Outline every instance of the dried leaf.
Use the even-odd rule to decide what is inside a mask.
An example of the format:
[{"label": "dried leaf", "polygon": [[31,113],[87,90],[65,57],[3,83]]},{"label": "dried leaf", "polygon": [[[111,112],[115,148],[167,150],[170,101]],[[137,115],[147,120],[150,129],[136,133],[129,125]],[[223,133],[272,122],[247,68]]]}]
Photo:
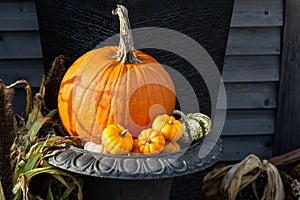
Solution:
[{"label": "dried leaf", "polygon": [[75,183],[71,183],[69,187],[66,189],[61,198],[61,200],[63,200],[68,199],[68,198],[73,191],[76,187],[76,184]]},{"label": "dried leaf", "polygon": [[19,178],[20,186],[22,192],[23,198],[23,200],[27,200],[29,199],[28,196],[29,187],[28,180],[27,180],[25,175],[23,174],[21,174]]},{"label": "dried leaf", "polygon": [[218,177],[223,176],[226,174],[227,174],[228,170],[232,168],[233,165],[229,165],[227,166],[226,166],[222,168],[214,170],[208,173],[204,178],[204,182],[206,182],[216,178],[220,178]]},{"label": "dried leaf", "polygon": [[227,199],[232,200],[236,199],[238,193],[242,191],[245,187],[251,184],[255,197],[259,200],[258,192],[257,194],[255,180],[259,178],[262,172],[266,172],[268,180],[261,198],[261,200],[283,200],[285,196],[284,191],[283,184],[279,173],[276,167],[269,162],[266,161],[262,162],[259,158],[254,155],[250,155],[239,163],[232,165],[226,166],[220,169],[215,170],[207,174],[204,179],[204,185],[202,190],[204,199]]},{"label": "dried leaf", "polygon": [[26,81],[26,88],[25,86],[26,94],[26,102],[25,113],[25,117],[23,118],[27,119],[32,109],[32,92],[30,84]]},{"label": "dried leaf", "polygon": [[42,113],[41,113],[40,109],[36,104],[33,108],[32,112],[29,115],[28,119],[26,123],[26,129],[29,130],[30,130],[32,126],[35,122],[38,119],[43,117]]},{"label": "dried leaf", "polygon": [[31,111],[32,107],[32,90],[30,85],[28,81],[23,79],[21,80],[19,80],[12,84],[6,87],[8,88],[12,88],[16,86],[17,85],[22,84],[26,84],[25,88],[26,94],[26,101],[25,114],[24,118],[27,119],[28,116]]},{"label": "dried leaf", "polygon": [[258,158],[254,155],[250,155],[247,157],[241,162],[233,166],[228,172],[225,176],[222,182],[221,187],[221,193],[225,195],[229,200],[234,200],[239,192],[240,191],[258,177],[261,171],[261,162],[259,158]]},{"label": "dried leaf", "polygon": [[228,166],[208,172],[208,173],[204,178],[204,180],[203,180],[205,184],[203,184],[202,189],[202,193],[203,199],[219,199],[217,198],[223,199],[223,197],[221,193],[220,192],[220,186],[222,182],[223,178],[227,173],[229,170],[233,165],[228,165]]},{"label": "dried leaf", "polygon": [[55,116],[58,112],[58,110],[56,109],[54,109],[50,111],[46,116],[46,117],[50,117],[51,118]]},{"label": "dried leaf", "polygon": [[[15,200],[37,199],[43,199],[39,196],[33,197],[29,190],[30,182],[32,178],[41,174],[49,174],[60,183],[58,188],[54,184],[55,190],[51,190],[50,185],[49,186],[47,199],[54,199],[59,194],[64,196],[61,198],[68,199],[70,194],[76,189],[78,199],[82,199],[82,190],[81,182],[70,173],[58,169],[48,164],[45,159],[50,148],[54,147],[57,149],[50,152],[52,155],[65,149],[69,145],[81,146],[81,142],[77,138],[56,136],[54,125],[56,128],[57,124],[52,118],[57,115],[57,108],[49,112],[44,106],[45,88],[45,77],[42,78],[39,92],[35,96],[33,102],[32,99],[31,89],[29,83],[25,80],[21,80],[5,88],[7,89],[13,87],[18,84],[24,83],[26,84],[27,98],[25,117],[20,117],[20,120],[15,120],[16,126],[9,130],[14,130],[15,136],[15,141],[13,145],[11,145],[11,156],[14,161],[14,175],[15,175],[13,191],[15,195]],[[48,82],[52,79],[48,77],[47,82],[48,86],[52,84]],[[56,67],[58,67],[61,60],[57,60],[57,64]],[[53,71],[51,76],[53,76],[54,72]],[[47,130],[52,130],[51,133]]]},{"label": "dried leaf", "polygon": [[45,124],[51,120],[51,118],[49,117],[40,117],[42,118],[38,118],[31,127],[29,131],[28,132],[29,138],[32,143],[36,138],[40,130]]},{"label": "dried leaf", "polygon": [[283,185],[279,172],[275,166],[269,162],[268,161],[264,161],[263,164],[264,170],[267,172],[268,178],[267,184],[264,191],[263,195],[261,199],[264,200],[274,200],[272,199],[280,200],[284,200],[285,198],[284,189]]},{"label": "dried leaf", "polygon": [[47,173],[53,175],[65,176],[71,178],[76,186],[78,187],[78,195],[77,193],[78,200],[82,200],[83,198],[82,189],[81,185],[77,179],[73,176],[66,172],[60,170],[54,167],[50,166],[48,167],[36,168],[29,171],[23,174],[30,179],[31,178],[39,174],[43,173]]},{"label": "dried leaf", "polygon": [[51,188],[51,187],[49,184],[48,191],[46,199],[49,200],[54,200],[54,198]]},{"label": "dried leaf", "polygon": [[1,200],[5,200],[6,199],[5,196],[2,185],[1,180],[0,182],[0,198]]}]

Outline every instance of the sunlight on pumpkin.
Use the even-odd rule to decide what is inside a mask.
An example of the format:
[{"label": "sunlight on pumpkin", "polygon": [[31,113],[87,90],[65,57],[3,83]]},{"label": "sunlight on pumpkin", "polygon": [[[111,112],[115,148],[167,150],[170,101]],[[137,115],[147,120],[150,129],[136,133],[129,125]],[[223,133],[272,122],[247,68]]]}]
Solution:
[{"label": "sunlight on pumpkin", "polygon": [[127,64],[123,64],[110,58],[117,52],[117,47],[105,47],[93,50],[85,54],[76,61],[72,65],[62,81],[60,90],[58,103],[60,116],[63,124],[65,128],[70,135],[91,136],[91,139],[86,141],[92,141],[99,143],[100,141],[93,138],[101,135],[102,131],[110,124],[118,123],[129,129],[134,136],[138,136],[139,132],[144,128],[150,127],[153,118],[158,115],[165,113],[170,114],[175,107],[176,99],[174,85],[169,75],[159,63],[152,57],[137,50],[135,51],[143,63]]},{"label": "sunlight on pumpkin", "polygon": [[[151,119],[157,115],[165,113],[170,114],[175,107],[176,99],[174,83],[168,73],[156,59],[134,48],[127,9],[119,5],[117,10],[113,14],[118,15],[120,22],[120,41],[119,46],[107,46],[89,51],[77,59],[68,70],[61,83],[58,101],[58,110],[64,127],[70,135],[87,136],[100,136],[104,129],[111,124],[119,124],[130,130],[134,136],[138,136],[142,128],[150,127]],[[99,143],[99,140],[93,142]]]}]

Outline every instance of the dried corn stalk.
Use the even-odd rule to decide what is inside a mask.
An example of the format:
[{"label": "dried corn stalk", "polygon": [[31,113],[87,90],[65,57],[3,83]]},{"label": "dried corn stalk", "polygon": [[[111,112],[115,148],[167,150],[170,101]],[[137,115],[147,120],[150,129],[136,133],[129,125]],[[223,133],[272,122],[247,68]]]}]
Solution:
[{"label": "dried corn stalk", "polygon": [[[49,148],[55,147],[59,147],[59,150],[64,150],[69,145],[81,147],[81,143],[78,139],[70,137],[65,137],[62,132],[58,134],[53,128],[59,126],[55,118],[58,119],[57,114],[57,110],[48,111],[45,107],[44,103],[45,93],[45,88],[44,84],[45,78],[43,78],[39,91],[32,100],[31,88],[28,82],[23,79],[7,87],[10,88],[18,84],[26,84],[27,98],[27,102],[24,115],[19,117],[19,120],[14,120],[17,122],[14,129],[15,140],[11,148],[11,157],[13,161],[14,173],[14,187],[12,191],[14,195],[14,200],[42,199],[40,193],[46,191],[47,196],[42,198],[51,199],[56,199],[65,200],[69,199],[69,196],[74,194],[77,199],[83,199],[82,192],[82,186],[81,179],[72,174],[49,165],[45,159]],[[38,185],[38,194],[33,193],[32,187],[29,186],[34,177],[39,177],[38,181],[44,183]],[[41,180],[41,174],[48,175],[46,179]],[[54,155],[57,151],[52,151]]]},{"label": "dried corn stalk", "polygon": [[45,84],[45,102],[46,108],[50,110],[58,108],[57,107],[57,101],[60,85],[61,82],[66,71],[65,66],[65,57],[62,55],[58,55],[54,60],[52,64],[52,66],[49,72],[46,77]]},{"label": "dried corn stalk", "polygon": [[5,198],[6,195],[4,193],[1,181],[0,182],[0,199],[2,200],[6,200],[6,196]]},{"label": "dried corn stalk", "polygon": [[[280,175],[276,167],[267,161],[262,161],[256,156],[251,154],[239,163],[232,165],[227,166],[223,168],[212,171],[207,174],[204,179],[204,183],[202,192],[204,199],[227,199],[232,200],[236,199],[238,193],[242,191],[245,187],[251,184],[255,195],[257,199],[266,200],[270,200],[274,199],[279,200],[284,199],[284,191],[283,186]],[[268,180],[265,186],[264,191],[261,197],[259,197],[256,188],[255,181],[263,172],[267,174],[267,178]]]},{"label": "dried corn stalk", "polygon": [[[15,160],[15,175],[13,192],[16,200],[21,199],[26,200],[34,197],[29,188],[31,180],[36,176],[42,174],[50,174],[59,183],[64,186],[64,188],[60,187],[64,198],[60,197],[60,199],[68,199],[68,196],[77,188],[77,199],[83,199],[81,184],[76,177],[71,174],[58,169],[50,165],[46,162],[44,153],[47,152],[47,149],[54,146],[61,147],[65,147],[69,144],[70,145],[78,146],[81,144],[76,140],[69,138],[60,136],[56,136],[51,132],[43,138],[40,137],[42,128],[46,126],[53,126],[56,122],[52,120],[52,117],[55,112],[51,112],[46,115],[42,113],[43,100],[44,94],[42,93],[43,89],[40,89],[41,93],[37,93],[34,99],[31,112],[30,112],[26,121],[18,125],[15,143],[12,147],[12,155]],[[48,191],[47,196],[52,196],[56,198],[54,192],[53,194],[52,186],[56,187],[59,184],[53,184],[48,186],[43,184],[40,188],[41,191],[44,186],[48,187]]]},{"label": "dried corn stalk", "polygon": [[3,83],[2,85],[2,80],[0,80],[0,181],[2,184],[3,189],[2,191],[4,196],[4,192],[8,200],[12,197],[12,191],[11,193],[13,182],[13,171],[11,168],[11,161],[9,156],[10,152],[10,146],[12,145],[13,141],[12,130],[13,128],[12,101],[14,94],[14,90],[12,89],[7,88]]}]

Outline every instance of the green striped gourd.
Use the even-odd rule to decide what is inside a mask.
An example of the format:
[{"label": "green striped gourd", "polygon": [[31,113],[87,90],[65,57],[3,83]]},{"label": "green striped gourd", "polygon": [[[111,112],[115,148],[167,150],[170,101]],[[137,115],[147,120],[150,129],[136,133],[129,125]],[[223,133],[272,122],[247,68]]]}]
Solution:
[{"label": "green striped gourd", "polygon": [[186,115],[182,112],[174,109],[173,114],[177,114],[181,116],[180,120],[184,128],[184,133],[180,140],[181,141],[185,143],[190,143],[193,141],[197,141],[208,134],[210,132],[211,126],[211,119],[206,115],[202,113],[190,113]]}]

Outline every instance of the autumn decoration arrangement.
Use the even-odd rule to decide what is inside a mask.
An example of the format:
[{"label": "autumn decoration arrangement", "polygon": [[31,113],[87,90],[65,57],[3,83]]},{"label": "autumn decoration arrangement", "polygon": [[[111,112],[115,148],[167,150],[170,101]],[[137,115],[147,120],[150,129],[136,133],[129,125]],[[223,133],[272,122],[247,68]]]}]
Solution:
[{"label": "autumn decoration arrangement", "polygon": [[120,24],[120,41],[119,46],[107,46],[91,50],[80,57],[72,64],[62,79],[58,96],[58,109],[62,125],[69,135],[81,138],[85,146],[85,150],[101,153],[134,155],[141,154],[171,153],[181,149],[182,144],[189,144],[200,139],[210,131],[211,123],[209,117],[201,113],[191,113],[186,115],[180,111],[175,110],[176,96],[173,81],[168,73],[157,60],[141,51],[134,49],[127,9],[119,4],[112,13],[119,16]]},{"label": "autumn decoration arrangement", "polygon": [[[0,155],[6,155],[1,158],[0,169],[0,199],[54,199],[69,199],[71,195],[77,199],[82,199],[82,180],[75,174],[58,169],[48,164],[47,157],[66,150],[69,146],[73,146],[101,154],[119,154],[131,156],[163,153],[167,154],[180,151],[204,137],[210,130],[211,122],[209,117],[201,113],[192,113],[185,115],[182,111],[175,110],[176,96],[173,82],[167,71],[152,57],[134,48],[126,7],[119,5],[112,13],[119,16],[120,24],[120,41],[119,46],[108,46],[92,50],[84,54],[74,62],[67,72],[64,71],[64,56],[59,56],[53,61],[53,66],[47,76],[43,77],[39,91],[33,96],[30,84],[25,80],[21,80],[6,87],[0,80],[0,103],[1,125]],[[13,87],[25,84],[26,98],[26,107],[23,114],[12,116],[12,105]],[[53,103],[50,99],[57,96],[58,102]],[[54,147],[55,150],[49,155],[48,151]],[[41,186],[40,181],[44,181]],[[38,191],[33,190],[38,187]]]}]

